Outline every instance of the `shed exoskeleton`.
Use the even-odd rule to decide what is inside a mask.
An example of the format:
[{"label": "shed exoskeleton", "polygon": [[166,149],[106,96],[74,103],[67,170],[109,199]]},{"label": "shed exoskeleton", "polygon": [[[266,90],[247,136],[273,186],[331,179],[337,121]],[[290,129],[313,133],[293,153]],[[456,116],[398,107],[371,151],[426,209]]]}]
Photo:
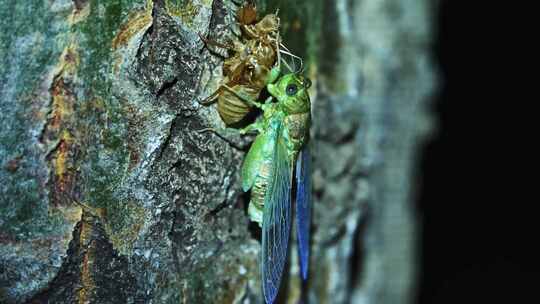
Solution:
[{"label": "shed exoskeleton", "polygon": [[279,47],[280,43],[279,32],[279,19],[276,14],[269,14],[257,22],[255,6],[247,4],[238,11],[237,18],[242,31],[241,41],[234,41],[227,44],[221,44],[202,38],[208,44],[227,49],[234,54],[230,57],[225,59],[223,65],[224,78],[216,91],[200,103],[206,106],[217,101],[219,114],[226,125],[232,126],[238,123],[252,110],[252,106],[236,95],[245,96],[251,100],[257,100],[267,83],[271,82],[276,78],[271,73],[272,68],[279,64]]}]

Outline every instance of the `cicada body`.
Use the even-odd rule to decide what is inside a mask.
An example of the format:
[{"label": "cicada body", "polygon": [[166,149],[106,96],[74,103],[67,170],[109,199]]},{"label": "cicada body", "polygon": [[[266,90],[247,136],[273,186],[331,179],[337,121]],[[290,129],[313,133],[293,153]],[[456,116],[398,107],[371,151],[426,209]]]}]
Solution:
[{"label": "cicada body", "polygon": [[217,98],[218,108],[218,112],[225,124],[230,126],[242,121],[253,108],[250,104],[245,102],[245,99],[253,100],[257,100],[262,90],[275,76],[272,75],[271,68],[275,62],[276,54],[273,48],[265,45],[256,40],[250,40],[247,44],[242,46],[248,49],[237,54],[247,54],[247,58],[235,57],[225,60],[223,68],[226,75],[224,83],[215,94]]},{"label": "cicada body", "polygon": [[279,49],[279,18],[273,14],[266,15],[262,20],[256,22],[256,11],[254,7],[248,4],[239,10],[237,17],[242,29],[242,36],[240,41],[233,42],[229,45],[223,45],[205,40],[207,43],[216,45],[232,51],[233,55],[225,60],[223,64],[224,79],[217,90],[202,102],[202,104],[211,104],[217,100],[219,113],[226,125],[233,126],[243,120],[252,109],[252,105],[245,102],[246,99],[257,100],[261,92],[272,77],[271,72],[272,68],[276,66]]},{"label": "cicada body", "polygon": [[270,94],[277,99],[277,103],[266,103],[261,105],[263,112],[263,119],[242,130],[246,131],[257,130],[258,134],[246,157],[242,169],[242,186],[244,191],[251,190],[251,199],[248,210],[250,218],[262,227],[262,254],[261,269],[264,295],[266,303],[273,303],[277,295],[287,255],[291,221],[291,210],[293,178],[296,174],[296,218],[299,246],[299,256],[302,278],[306,280],[308,271],[310,206],[311,202],[308,141],[310,122],[310,100],[307,90],[311,84],[309,80],[293,73],[285,75],[267,87]]}]

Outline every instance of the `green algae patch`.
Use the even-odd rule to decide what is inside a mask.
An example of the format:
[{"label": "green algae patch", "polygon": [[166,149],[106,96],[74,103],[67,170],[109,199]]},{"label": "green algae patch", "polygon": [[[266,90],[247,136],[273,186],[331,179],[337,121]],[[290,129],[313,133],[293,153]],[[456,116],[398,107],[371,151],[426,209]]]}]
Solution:
[{"label": "green algae patch", "polygon": [[208,8],[212,6],[212,0],[164,0],[166,13],[172,16],[178,18],[181,25],[193,30],[197,30],[195,26],[200,20],[196,20],[200,17],[200,14],[203,8]]},{"label": "green algae patch", "polygon": [[126,46],[133,36],[150,26],[153,20],[152,15],[153,5],[153,1],[149,0],[145,8],[141,10],[137,10],[129,14],[126,22],[122,24],[118,32],[112,41],[112,48],[116,50],[117,49]]},{"label": "green algae patch", "polygon": [[123,201],[110,206],[107,210],[107,217],[106,217],[108,225],[106,228],[107,233],[114,248],[124,255],[131,255],[133,247],[133,243],[137,240],[140,231],[144,225],[145,221],[147,218],[146,210],[136,202],[130,201]]},{"label": "green algae patch", "polygon": [[198,12],[198,6],[191,0],[165,0],[165,7],[169,15],[178,17],[184,23],[189,26],[193,25],[193,21]]},{"label": "green algae patch", "polygon": [[114,191],[120,186],[129,162],[129,153],[125,139],[128,131],[128,123],[122,99],[118,98],[112,86],[117,77],[113,74],[115,58],[113,50],[124,45],[133,33],[151,22],[152,1],[132,1],[127,5],[124,1],[114,0],[106,2],[98,1],[90,1],[86,4],[89,11],[84,19],[74,26],[79,34],[80,48],[85,50],[81,56],[80,73],[83,83],[89,86],[82,90],[84,102],[89,103],[80,114],[80,119],[85,126],[85,141],[89,143],[86,151],[84,164],[80,167],[85,180],[86,188],[83,194],[85,201],[91,206],[103,208],[107,208],[119,203]]}]

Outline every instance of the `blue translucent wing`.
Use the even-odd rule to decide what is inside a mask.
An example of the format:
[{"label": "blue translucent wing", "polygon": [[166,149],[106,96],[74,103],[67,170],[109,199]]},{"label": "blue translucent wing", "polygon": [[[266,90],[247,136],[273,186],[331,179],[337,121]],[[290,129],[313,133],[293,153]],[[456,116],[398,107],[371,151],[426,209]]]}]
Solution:
[{"label": "blue translucent wing", "polygon": [[277,295],[279,288],[287,256],[287,250],[290,232],[291,214],[291,183],[292,167],[288,158],[287,150],[282,138],[280,128],[278,128],[276,144],[269,182],[264,201],[264,206],[262,232],[262,270],[263,292],[266,303],[273,303]]},{"label": "blue translucent wing", "polygon": [[310,224],[311,212],[311,173],[310,169],[311,161],[310,152],[307,144],[301,152],[296,162],[296,181],[297,185],[296,198],[296,218],[298,247],[298,253],[302,278],[306,280],[308,275],[309,255]]}]

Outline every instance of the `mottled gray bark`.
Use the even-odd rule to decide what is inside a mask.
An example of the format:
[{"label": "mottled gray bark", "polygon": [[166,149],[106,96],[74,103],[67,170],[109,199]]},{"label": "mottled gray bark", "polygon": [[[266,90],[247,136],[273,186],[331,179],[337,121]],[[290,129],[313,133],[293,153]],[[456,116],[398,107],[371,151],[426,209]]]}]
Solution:
[{"label": "mottled gray bark", "polygon": [[[220,81],[222,58],[206,48],[198,37],[198,32],[220,42],[234,36],[233,15],[238,6],[231,0],[139,0],[135,1],[59,0],[0,1],[0,235],[0,302],[122,303],[261,303],[258,261],[261,248],[256,228],[249,223],[246,212],[247,199],[239,187],[239,170],[245,152],[210,133],[197,132],[205,127],[223,127],[214,107],[203,107],[197,102],[212,92]],[[314,210],[310,282],[303,289],[311,303],[410,303],[415,280],[415,221],[412,202],[418,141],[430,129],[425,105],[435,83],[429,58],[431,13],[428,1],[398,0],[321,1],[258,1],[261,12],[272,12],[279,6],[285,43],[306,60],[307,73],[313,80]],[[295,304],[301,293],[295,254],[290,254],[291,260],[281,298]],[[245,147],[250,137],[234,139]]]}]

